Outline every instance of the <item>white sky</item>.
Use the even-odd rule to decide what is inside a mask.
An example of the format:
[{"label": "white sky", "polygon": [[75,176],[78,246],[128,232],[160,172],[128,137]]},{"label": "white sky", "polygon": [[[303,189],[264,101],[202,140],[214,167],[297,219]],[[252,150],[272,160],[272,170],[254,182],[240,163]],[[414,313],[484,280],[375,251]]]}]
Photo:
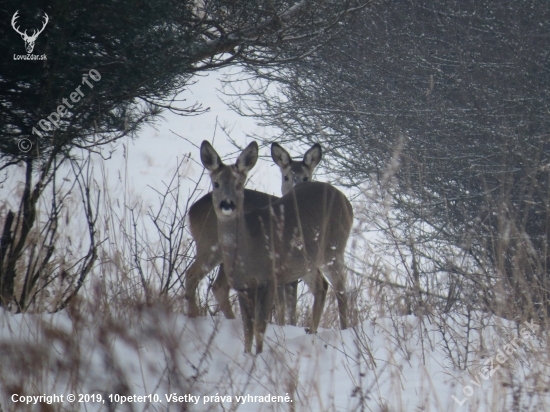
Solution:
[{"label": "white sky", "polygon": [[[191,158],[198,162],[191,165],[185,176],[194,180],[199,178],[202,171],[199,158],[199,146],[203,140],[211,140],[215,136],[214,146],[218,153],[229,162],[235,161],[237,153],[220,126],[216,127],[216,121],[230,130],[231,137],[243,147],[251,141],[247,134],[270,135],[269,130],[255,125],[254,119],[240,116],[230,110],[220,98],[221,94],[218,90],[221,86],[221,72],[211,72],[206,76],[198,78],[198,82],[178,97],[185,98],[188,105],[198,102],[205,108],[211,108],[208,112],[198,116],[181,117],[166,111],[155,127],[146,127],[139,134],[139,138],[132,141],[127,139],[119,143],[113,160],[107,162],[108,169],[113,172],[118,170],[123,159],[123,144],[128,147],[129,159],[128,167],[131,187],[138,193],[144,194],[143,190],[147,190],[147,186],[158,187],[162,180],[167,180],[172,176],[177,160],[182,158],[183,154],[191,154]],[[280,196],[280,177],[278,169],[270,159],[269,148],[265,147],[260,150],[261,159],[251,173],[248,188],[261,190]],[[290,153],[297,158],[301,157],[305,151],[298,153],[287,147]],[[204,189],[208,189],[208,179],[203,179],[205,183]],[[184,138],[178,137],[176,133]]]}]

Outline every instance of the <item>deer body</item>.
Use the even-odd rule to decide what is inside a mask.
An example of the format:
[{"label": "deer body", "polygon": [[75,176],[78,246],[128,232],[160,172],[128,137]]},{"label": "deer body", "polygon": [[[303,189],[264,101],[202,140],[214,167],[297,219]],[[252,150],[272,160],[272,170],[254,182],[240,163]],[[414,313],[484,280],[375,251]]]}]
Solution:
[{"label": "deer body", "polygon": [[245,332],[245,352],[251,352],[253,337],[256,337],[256,354],[263,350],[263,338],[266,328],[277,285],[283,285],[301,278],[308,284],[314,295],[314,305],[310,331],[316,332],[327,291],[326,283],[320,273],[330,280],[338,291],[343,289],[344,252],[351,229],[353,213],[350,203],[342,193],[329,184],[318,182],[304,182],[297,185],[287,194],[266,207],[246,213],[244,209],[244,184],[248,171],[255,165],[258,155],[257,143],[252,143],[242,152],[234,166],[226,166],[209,143],[205,141],[201,147],[201,161],[209,171],[213,186],[212,199],[218,222],[218,239],[221,249],[225,272],[231,286],[238,291]]},{"label": "deer body", "polygon": [[351,206],[343,194],[329,184],[318,182],[304,182],[293,188],[290,193],[273,202],[269,206],[246,213],[233,220],[218,221],[218,237],[221,248],[225,270],[232,287],[238,291],[267,285],[275,276],[279,284],[286,284],[305,277],[315,277],[318,268],[331,280],[332,267],[341,267],[343,263],[342,259],[351,227],[352,211]]},{"label": "deer body", "polygon": [[[190,232],[196,244],[196,257],[186,274],[186,296],[188,303],[188,314],[192,317],[198,316],[199,310],[196,301],[196,290],[200,282],[209,272],[222,263],[222,254],[218,239],[218,228],[217,219],[212,202],[212,193],[208,193],[193,204],[188,211]],[[222,266],[213,285],[213,292],[220,307],[226,318],[231,319],[235,318],[229,299],[229,292],[230,288]],[[262,192],[245,189],[245,195],[244,208],[247,212],[257,208],[265,206],[278,198]]]}]

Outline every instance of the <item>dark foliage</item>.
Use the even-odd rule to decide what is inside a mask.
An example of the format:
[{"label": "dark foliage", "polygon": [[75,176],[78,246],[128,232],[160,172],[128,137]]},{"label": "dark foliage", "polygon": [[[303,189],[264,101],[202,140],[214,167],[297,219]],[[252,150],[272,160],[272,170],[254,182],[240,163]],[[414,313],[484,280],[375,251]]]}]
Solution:
[{"label": "dark foliage", "polygon": [[329,46],[282,71],[248,68],[256,75],[278,84],[283,97],[266,96],[264,88],[255,90],[260,109],[240,107],[243,112],[250,109],[265,123],[280,127],[280,140],[322,141],[331,151],[329,169],[346,183],[353,185],[382,176],[395,152],[400,164],[397,173],[398,189],[392,191],[399,226],[414,239],[419,225],[430,228],[425,238],[451,244],[465,251],[475,263],[476,270],[467,269],[456,262],[436,261],[442,273],[460,276],[461,284],[468,277],[471,287],[464,291],[474,301],[478,295],[493,310],[505,313],[542,314],[550,310],[550,255],[547,251],[550,233],[550,115],[550,38],[548,34],[550,3],[538,0],[518,1],[431,1],[380,1],[362,13],[345,35],[333,41]]},{"label": "dark foliage", "polygon": [[[287,59],[298,58],[316,47],[338,29],[337,23],[343,20],[351,3],[330,2],[314,7],[316,3],[285,1],[187,1],[165,0],[151,2],[122,0],[111,2],[83,0],[73,1],[59,0],[23,8],[19,2],[11,0],[2,4],[0,14],[3,24],[1,29],[0,52],[3,58],[0,80],[0,155],[13,159],[29,156],[47,156],[50,151],[70,150],[71,146],[90,147],[136,131],[139,126],[159,114],[159,109],[171,107],[173,96],[182,90],[196,72],[245,61],[250,64],[277,64]],[[21,36],[8,25],[16,11],[20,11],[16,26],[30,34],[42,26],[46,12],[50,20],[37,39],[33,54],[46,55],[47,60],[14,60],[14,55],[26,54]],[[70,97],[78,85],[85,95],[59,122],[57,131],[44,132],[37,123],[57,110],[65,98],[72,105]],[[21,136],[32,140],[33,150],[23,155],[18,145]],[[91,82],[93,89],[82,80],[93,69],[100,73],[101,81]],[[183,108],[183,114],[195,113],[198,106]],[[32,133],[33,126],[43,137]]]}]

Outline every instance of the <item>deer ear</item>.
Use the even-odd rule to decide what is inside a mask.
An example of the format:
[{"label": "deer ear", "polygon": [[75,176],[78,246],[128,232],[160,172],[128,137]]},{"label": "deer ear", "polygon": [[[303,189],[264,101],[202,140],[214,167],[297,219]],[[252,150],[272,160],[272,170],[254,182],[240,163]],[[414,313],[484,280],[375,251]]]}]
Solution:
[{"label": "deer ear", "polygon": [[274,162],[282,169],[286,168],[292,161],[292,159],[288,152],[281,146],[277,143],[273,143],[271,147],[271,155]]},{"label": "deer ear", "polygon": [[243,173],[247,173],[253,168],[257,161],[258,157],[258,144],[254,141],[248,145],[242,152],[239,156],[235,164],[238,170]]},{"label": "deer ear", "polygon": [[309,168],[312,172],[321,160],[322,156],[322,149],[320,144],[316,143],[306,152],[304,156],[303,161]]},{"label": "deer ear", "polygon": [[209,142],[205,140],[202,142],[200,150],[201,162],[205,168],[212,172],[220,168],[223,163],[222,163],[221,159],[215,150]]}]

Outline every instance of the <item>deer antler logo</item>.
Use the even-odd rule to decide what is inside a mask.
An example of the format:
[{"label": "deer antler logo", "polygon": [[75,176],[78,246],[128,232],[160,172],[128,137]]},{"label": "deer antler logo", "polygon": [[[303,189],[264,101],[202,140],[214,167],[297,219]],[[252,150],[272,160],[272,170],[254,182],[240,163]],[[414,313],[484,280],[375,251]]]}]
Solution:
[{"label": "deer antler logo", "polygon": [[19,34],[20,34],[25,43],[25,47],[28,54],[31,54],[34,48],[36,39],[42,31],[43,31],[49,20],[48,14],[44,13],[45,16],[42,28],[39,30],[33,30],[33,34],[30,36],[26,35],[27,30],[21,32],[17,26],[16,28],[16,21],[18,17],[18,10],[13,15],[11,23],[14,30]]}]

